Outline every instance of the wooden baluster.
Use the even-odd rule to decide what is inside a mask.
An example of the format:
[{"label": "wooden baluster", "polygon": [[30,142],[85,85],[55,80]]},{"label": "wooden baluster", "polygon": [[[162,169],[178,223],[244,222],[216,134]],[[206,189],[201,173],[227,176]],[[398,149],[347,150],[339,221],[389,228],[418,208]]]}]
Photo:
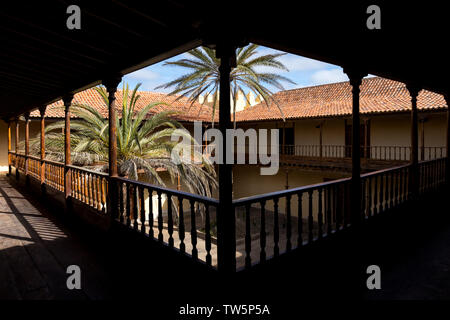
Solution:
[{"label": "wooden baluster", "polygon": [[378,186],[378,180],[379,176],[377,175],[375,175],[374,178],[374,184],[373,201],[373,214],[374,216],[378,214],[378,206],[379,204],[377,200],[378,200],[378,193],[379,195]]},{"label": "wooden baluster", "polygon": [[162,203],[162,195],[160,191],[157,191],[158,205],[158,214],[157,218],[158,222],[158,241],[162,242],[163,240],[163,222]]},{"label": "wooden baluster", "polygon": [[310,244],[312,242],[314,238],[313,233],[313,226],[314,228],[313,221],[313,202],[312,195],[313,197],[313,192],[311,189],[308,193],[308,205],[309,203],[308,210],[308,240]]},{"label": "wooden baluster", "polygon": [[274,231],[273,229],[274,235],[274,255],[275,257],[279,255],[279,217],[278,206],[279,198],[274,198],[273,203],[274,201]]},{"label": "wooden baluster", "polygon": [[133,218],[133,224],[134,230],[136,230],[137,231],[139,227],[138,224],[138,205],[137,190],[137,186],[135,185],[133,185],[131,191],[132,189],[132,196],[133,204],[132,208]]},{"label": "wooden baluster", "polygon": [[173,226],[172,207],[172,198],[171,194],[167,194],[168,218],[168,222],[167,220],[168,227],[169,239],[168,241],[169,247],[173,247],[174,246],[173,231]]},{"label": "wooden baluster", "polygon": [[251,267],[251,225],[250,208],[250,204],[246,204],[245,207],[245,231],[246,229],[245,238],[245,250],[246,254],[245,259],[245,268],[248,269]]},{"label": "wooden baluster", "polygon": [[290,251],[292,249],[291,236],[292,231],[291,220],[291,196],[290,194],[286,196],[286,251]]},{"label": "wooden baluster", "polygon": [[[124,195],[124,184],[121,182],[117,181],[116,185],[117,185],[118,194],[119,218],[118,216],[120,223],[124,223],[124,200],[125,202]],[[106,196],[108,193],[107,189],[105,187],[104,194],[105,194],[104,203],[109,206],[109,201],[107,204],[106,201]],[[110,212],[110,211],[109,207],[105,212]]]},{"label": "wooden baluster", "polygon": [[383,212],[385,210],[385,206],[383,202],[384,202],[383,198],[384,194],[384,182],[383,180],[384,174],[380,174],[380,186],[379,197],[379,201],[380,207],[379,212]]},{"label": "wooden baluster", "polygon": [[361,185],[361,206],[360,210],[362,214],[363,219],[365,219],[366,215],[366,204],[367,196],[366,191],[367,189],[366,184],[366,180],[368,179],[361,179],[360,183]]},{"label": "wooden baluster", "polygon": [[385,173],[386,186],[385,187],[385,209],[388,210],[389,208],[389,188],[390,184],[389,177],[389,173]]},{"label": "wooden baluster", "polygon": [[178,196],[179,212],[179,224],[178,229],[179,233],[180,245],[180,251],[184,253],[185,251],[185,242],[184,244],[185,234],[184,216],[183,209],[183,198],[179,197]]},{"label": "wooden baluster", "polygon": [[126,183],[126,220],[126,225],[129,226],[131,225],[131,199],[130,194],[131,192],[129,183]]},{"label": "wooden baluster", "polygon": [[94,175],[90,174],[88,176],[89,186],[88,184],[89,194],[89,205],[92,206],[94,205],[93,198],[93,176]]},{"label": "wooden baluster", "polygon": [[339,231],[340,226],[339,222],[340,216],[340,211],[341,207],[339,191],[340,191],[340,184],[335,184],[333,187],[333,219],[335,223],[335,230],[336,232]]},{"label": "wooden baluster", "polygon": [[323,190],[324,189],[320,188],[318,190],[318,238],[322,238],[323,236]]},{"label": "wooden baluster", "polygon": [[140,211],[141,229],[141,233],[145,234],[146,229],[145,224],[146,220],[145,215],[145,204],[144,191],[144,187],[139,187],[139,191],[140,207]]},{"label": "wooden baluster", "polygon": [[326,192],[327,199],[326,200],[327,204],[326,209],[326,216],[327,230],[327,234],[328,236],[331,235],[332,231],[332,187],[327,187]]},{"label": "wooden baluster", "polygon": [[197,238],[196,221],[195,204],[194,200],[190,200],[191,216],[191,233],[192,253],[192,258],[196,260],[198,257],[198,251],[196,247],[197,243]]},{"label": "wooden baluster", "polygon": [[97,176],[93,174],[92,175],[91,177],[92,181],[92,206],[96,209],[98,210],[97,191],[98,189],[97,186]]},{"label": "wooden baluster", "polygon": [[[106,207],[105,205],[106,203],[105,199],[106,195],[105,188],[106,179],[103,177],[99,177],[99,210],[103,213],[107,212],[106,211]],[[119,185],[121,184],[117,184],[117,188],[119,188]],[[119,192],[120,194],[120,191]]]},{"label": "wooden baluster", "polygon": [[395,183],[395,188],[394,201],[394,205],[396,206],[398,205],[400,201],[399,200],[399,196],[400,178],[400,170],[396,170],[395,175],[396,178]]},{"label": "wooden baluster", "polygon": [[303,244],[303,228],[302,209],[302,199],[303,193],[299,193],[297,194],[298,204],[298,232],[297,243],[297,247],[301,247]]},{"label": "wooden baluster", "polygon": [[266,261],[266,252],[265,250],[266,244],[265,217],[265,200],[264,200],[259,204],[261,205],[260,228],[260,250],[261,248],[260,255],[260,263],[262,263]]},{"label": "wooden baluster", "polygon": [[212,259],[210,251],[211,251],[211,236],[210,219],[210,215],[209,206],[210,205],[206,204],[204,205],[205,209],[205,240],[206,260],[206,264],[209,266],[213,265],[212,264]]}]

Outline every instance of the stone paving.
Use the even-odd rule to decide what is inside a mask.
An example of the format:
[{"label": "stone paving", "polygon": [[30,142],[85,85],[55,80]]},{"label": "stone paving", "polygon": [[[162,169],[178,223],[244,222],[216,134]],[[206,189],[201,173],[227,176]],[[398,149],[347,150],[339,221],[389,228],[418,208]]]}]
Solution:
[{"label": "stone paving", "polygon": [[[106,292],[99,290],[102,279],[102,272],[96,272],[95,261],[83,247],[80,241],[75,237],[34,206],[20,193],[10,185],[5,176],[0,176],[0,299],[82,299],[80,300],[102,298],[106,296]],[[81,290],[68,290],[66,283],[67,279],[66,268],[72,264],[78,264],[82,270],[89,265],[90,271]]]}]

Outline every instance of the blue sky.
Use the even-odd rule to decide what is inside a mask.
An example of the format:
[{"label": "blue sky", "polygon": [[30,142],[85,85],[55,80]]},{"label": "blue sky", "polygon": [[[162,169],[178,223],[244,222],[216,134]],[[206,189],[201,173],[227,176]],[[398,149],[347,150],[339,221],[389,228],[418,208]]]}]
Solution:
[{"label": "blue sky", "polygon": [[[343,69],[337,66],[291,54],[287,54],[279,58],[289,70],[289,72],[281,71],[274,69],[267,69],[265,70],[278,73],[289,78],[295,82],[295,85],[289,83],[283,82],[285,89],[290,89],[308,86],[344,81],[348,80],[347,76],[343,73]],[[155,87],[172,80],[186,73],[187,69],[179,67],[167,66],[163,66],[164,62],[160,62],[127,75],[122,79],[129,83],[131,87],[140,82],[142,83],[141,90],[149,91],[168,92],[171,90],[160,89],[156,90]],[[257,54],[279,53],[280,51],[265,47],[260,47]],[[166,60],[169,61],[177,60],[189,56],[185,53]],[[279,90],[275,88],[271,88],[274,93]]]}]

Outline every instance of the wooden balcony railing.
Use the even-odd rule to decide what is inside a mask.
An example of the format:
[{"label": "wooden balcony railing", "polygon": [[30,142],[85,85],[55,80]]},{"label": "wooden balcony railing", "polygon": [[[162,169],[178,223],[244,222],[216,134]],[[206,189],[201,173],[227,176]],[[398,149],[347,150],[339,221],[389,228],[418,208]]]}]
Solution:
[{"label": "wooden balcony railing", "polygon": [[[117,223],[188,255],[193,259],[215,269],[222,259],[218,246],[222,245],[217,226],[218,200],[160,187],[146,183],[118,177],[112,185],[109,175],[73,166],[67,166],[71,180],[69,196]],[[354,222],[350,214],[351,196],[351,177],[338,180],[234,200],[232,206],[235,218],[236,269],[241,270],[299,247],[305,246],[350,227]],[[361,208],[359,218],[363,221],[401,205],[417,196],[411,188],[412,165],[408,164],[392,168],[361,175]],[[436,190],[446,184],[446,168],[447,158],[442,158],[418,163],[418,180],[417,191],[418,195]],[[58,191],[64,192],[64,164],[28,156],[28,175],[40,181],[40,167],[45,164],[45,184]],[[107,204],[107,200],[111,185],[118,187],[117,218],[105,213],[111,212]],[[9,157],[11,166],[16,168],[16,172],[24,170],[25,156],[11,152]]]},{"label": "wooden balcony railing", "polygon": [[[251,268],[252,264],[265,262],[269,257],[278,257],[282,251],[289,252],[295,247],[300,247],[321,239],[351,226],[350,207],[350,193],[351,177],[333,181],[245,198],[233,201],[236,218],[236,227],[243,227],[245,240],[241,247],[237,246],[237,267]],[[412,198],[409,181],[411,165],[402,166],[361,175],[361,188],[362,192],[361,211],[361,218],[365,220],[402,204]],[[419,190],[421,194],[437,189],[445,183],[445,172],[446,158],[420,162],[419,167],[420,176]]]},{"label": "wooden balcony railing", "polygon": [[[282,145],[280,148],[280,155],[311,158],[351,158],[352,150],[352,146],[338,145]],[[371,146],[369,147],[361,147],[360,150],[361,158],[372,160],[407,161],[410,161],[411,147],[407,146]],[[446,147],[436,147],[427,146],[419,148],[419,161],[424,161],[442,158],[446,156]]]}]

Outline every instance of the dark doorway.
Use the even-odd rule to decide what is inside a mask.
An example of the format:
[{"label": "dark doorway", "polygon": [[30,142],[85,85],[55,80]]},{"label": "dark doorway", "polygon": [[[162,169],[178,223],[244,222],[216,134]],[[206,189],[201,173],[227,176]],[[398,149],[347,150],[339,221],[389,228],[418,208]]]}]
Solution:
[{"label": "dark doorway", "polygon": [[[370,150],[370,121],[366,121],[362,124],[360,124],[360,156],[364,158],[365,154],[369,154],[368,150]],[[345,125],[345,157],[352,157],[352,124],[349,124],[346,120]],[[365,139],[367,135],[367,140]]]},{"label": "dark doorway", "polygon": [[279,131],[280,132],[279,137],[280,154],[294,155],[295,145],[294,127],[289,127],[287,128],[280,128]]}]

